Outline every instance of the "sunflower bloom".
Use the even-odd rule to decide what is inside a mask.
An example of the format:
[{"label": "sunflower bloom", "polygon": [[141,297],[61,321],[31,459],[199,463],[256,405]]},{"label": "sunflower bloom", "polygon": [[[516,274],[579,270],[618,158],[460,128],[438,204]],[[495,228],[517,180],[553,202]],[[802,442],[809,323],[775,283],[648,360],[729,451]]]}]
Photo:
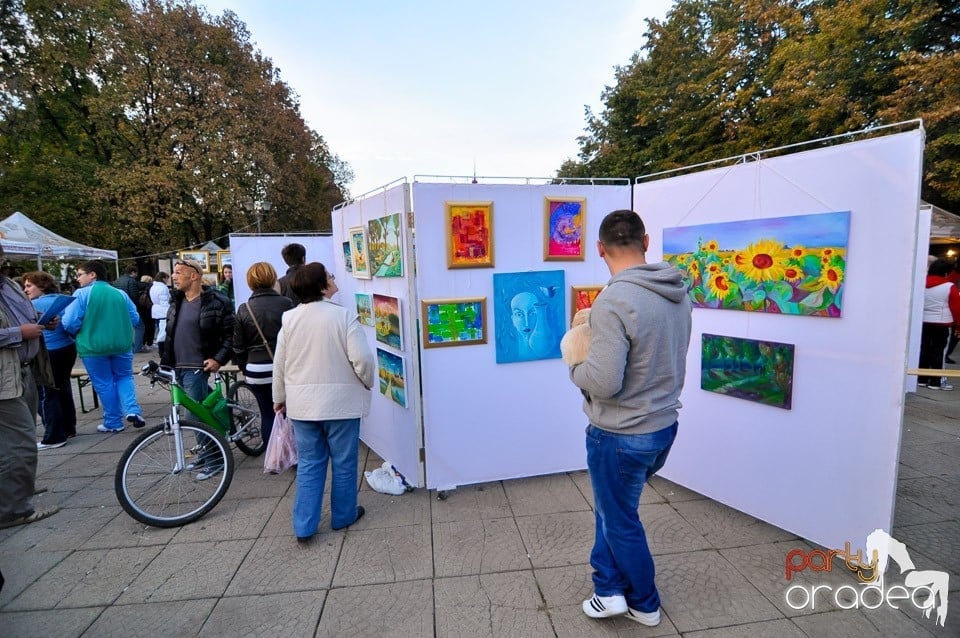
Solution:
[{"label": "sunflower bloom", "polygon": [[802,278],[803,274],[802,270],[800,268],[793,266],[789,266],[784,269],[784,278],[788,281],[796,281]]},{"label": "sunflower bloom", "polygon": [[790,256],[794,258],[799,259],[805,256],[807,253],[807,249],[800,245],[797,245],[790,248],[789,251]]},{"label": "sunflower bloom", "polygon": [[692,279],[696,279],[700,274],[700,270],[699,263],[693,259],[687,266],[687,271]]},{"label": "sunflower bloom", "polygon": [[702,250],[706,252],[717,252],[719,248],[719,243],[715,240],[710,240],[702,245]]},{"label": "sunflower bloom", "polygon": [[823,268],[818,282],[825,287],[830,289],[835,292],[839,288],[843,281],[843,271],[837,267],[830,266]]},{"label": "sunflower bloom", "polygon": [[720,272],[710,277],[708,281],[708,288],[711,295],[721,300],[725,300],[731,291],[731,287],[729,279],[726,273]]},{"label": "sunflower bloom", "polygon": [[780,243],[772,240],[761,240],[745,248],[743,252],[738,254],[737,257],[743,256],[743,264],[738,262],[737,267],[747,277],[757,282],[783,280],[786,252]]}]

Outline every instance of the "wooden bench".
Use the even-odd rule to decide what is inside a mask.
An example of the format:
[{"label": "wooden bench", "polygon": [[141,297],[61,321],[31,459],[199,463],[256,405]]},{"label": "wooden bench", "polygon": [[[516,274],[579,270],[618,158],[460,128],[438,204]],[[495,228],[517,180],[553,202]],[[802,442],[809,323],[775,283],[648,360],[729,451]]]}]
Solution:
[{"label": "wooden bench", "polygon": [[945,377],[954,378],[960,378],[960,369],[934,369],[914,368],[910,368],[906,371],[908,375],[921,376]]},{"label": "wooden bench", "polygon": [[91,389],[93,396],[93,407],[89,411],[85,408],[83,388],[91,384],[90,378],[87,372],[84,368],[74,368],[71,372],[70,379],[76,379],[79,394],[82,413],[86,413],[99,408],[99,400],[96,392],[91,385]]}]

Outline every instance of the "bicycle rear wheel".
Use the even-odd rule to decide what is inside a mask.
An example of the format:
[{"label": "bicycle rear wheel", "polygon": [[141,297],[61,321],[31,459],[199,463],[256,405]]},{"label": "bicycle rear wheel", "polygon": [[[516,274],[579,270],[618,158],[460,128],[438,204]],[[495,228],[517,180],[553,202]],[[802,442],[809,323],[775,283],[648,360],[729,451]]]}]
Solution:
[{"label": "bicycle rear wheel", "polygon": [[[180,429],[182,433],[186,467],[179,471],[173,471],[177,463],[177,453],[173,431],[162,425],[153,427],[142,433],[124,452],[115,474],[115,493],[123,509],[136,520],[155,527],[176,527],[195,521],[211,510],[224,496],[232,480],[234,469],[234,460],[229,444],[219,432],[204,424],[195,421],[181,420]],[[202,450],[196,443],[198,434],[205,443]]]},{"label": "bicycle rear wheel", "polygon": [[244,382],[238,382],[231,385],[228,395],[228,401],[231,405],[231,416],[233,423],[233,432],[239,432],[240,436],[235,439],[236,446],[249,456],[258,456],[265,451],[267,442],[263,440],[261,427],[262,419],[258,402],[250,385]]}]

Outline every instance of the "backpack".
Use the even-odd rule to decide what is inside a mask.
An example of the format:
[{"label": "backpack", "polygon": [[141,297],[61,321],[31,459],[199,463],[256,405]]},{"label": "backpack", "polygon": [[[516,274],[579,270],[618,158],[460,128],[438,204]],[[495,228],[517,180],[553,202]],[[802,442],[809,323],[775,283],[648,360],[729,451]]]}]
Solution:
[{"label": "backpack", "polygon": [[142,309],[148,310],[152,308],[153,303],[150,295],[149,288],[140,293],[138,300],[138,304]]}]

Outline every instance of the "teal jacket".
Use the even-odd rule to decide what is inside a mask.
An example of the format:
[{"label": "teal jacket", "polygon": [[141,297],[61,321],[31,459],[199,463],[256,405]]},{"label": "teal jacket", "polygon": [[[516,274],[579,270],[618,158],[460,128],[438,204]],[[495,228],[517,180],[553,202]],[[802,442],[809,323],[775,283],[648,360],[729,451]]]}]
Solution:
[{"label": "teal jacket", "polygon": [[139,325],[140,319],[137,309],[126,293],[102,281],[96,281],[92,284],[79,289],[72,295],[77,299],[65,309],[62,320],[62,325],[67,333],[75,336],[78,355],[83,357],[121,354],[132,351],[135,326]]}]

